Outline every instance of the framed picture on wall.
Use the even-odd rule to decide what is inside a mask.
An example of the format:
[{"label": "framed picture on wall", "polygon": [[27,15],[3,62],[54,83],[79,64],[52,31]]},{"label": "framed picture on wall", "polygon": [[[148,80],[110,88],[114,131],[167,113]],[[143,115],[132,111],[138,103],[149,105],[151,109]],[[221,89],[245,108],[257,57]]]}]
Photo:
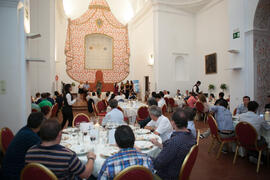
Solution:
[{"label": "framed picture on wall", "polygon": [[212,74],[217,73],[217,54],[215,53],[208,55],[205,56],[205,73],[208,74]]}]

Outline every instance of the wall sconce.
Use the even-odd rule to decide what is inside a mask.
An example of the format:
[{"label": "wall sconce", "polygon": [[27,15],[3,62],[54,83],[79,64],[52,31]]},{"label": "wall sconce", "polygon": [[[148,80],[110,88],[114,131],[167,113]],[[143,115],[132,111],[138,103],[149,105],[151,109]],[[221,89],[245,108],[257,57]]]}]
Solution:
[{"label": "wall sconce", "polygon": [[154,64],[154,58],[153,54],[151,54],[149,55],[148,64],[149,66],[153,66]]}]

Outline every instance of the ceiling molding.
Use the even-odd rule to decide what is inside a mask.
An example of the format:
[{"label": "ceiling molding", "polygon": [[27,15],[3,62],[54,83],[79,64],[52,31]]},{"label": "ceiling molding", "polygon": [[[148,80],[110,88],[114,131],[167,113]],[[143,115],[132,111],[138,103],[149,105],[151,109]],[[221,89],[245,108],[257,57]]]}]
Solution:
[{"label": "ceiling molding", "polygon": [[0,7],[8,7],[17,8],[17,7],[19,0],[0,0]]}]

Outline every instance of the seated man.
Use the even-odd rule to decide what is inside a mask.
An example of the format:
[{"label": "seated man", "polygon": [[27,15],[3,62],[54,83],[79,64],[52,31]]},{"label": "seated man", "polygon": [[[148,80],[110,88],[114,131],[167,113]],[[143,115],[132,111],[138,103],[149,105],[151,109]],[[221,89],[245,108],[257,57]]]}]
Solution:
[{"label": "seated man", "polygon": [[196,114],[196,110],[194,108],[186,107],[185,106],[184,110],[187,115],[188,120],[188,124],[187,129],[190,130],[190,131],[195,138],[197,135],[197,134],[194,122],[194,118]]},{"label": "seated man", "polygon": [[153,160],[154,164],[154,169],[158,171],[156,173],[164,180],[175,180],[179,178],[179,174],[183,161],[193,145],[196,144],[196,140],[194,136],[192,134],[187,128],[188,115],[181,109],[179,109],[173,114],[171,123],[173,127],[174,131],[169,139],[162,144],[158,143],[158,141],[154,139],[151,140],[153,144],[157,145],[158,146],[162,149],[158,156]]},{"label": "seated man", "polygon": [[161,108],[158,107],[154,105],[150,107],[149,106],[149,110],[150,116],[152,120],[146,125],[145,129],[148,129],[154,132],[154,134],[158,135],[161,137],[162,141],[163,142],[170,138],[172,131],[173,130],[170,122],[168,118],[162,115],[162,113]]},{"label": "seated man", "polygon": [[268,103],[265,105],[265,109],[270,109],[270,95],[266,98],[268,99]]},{"label": "seated man", "polygon": [[65,147],[60,145],[61,137],[62,135],[61,126],[56,119],[50,119],[43,122],[40,129],[40,134],[42,143],[34,146],[27,151],[25,158],[25,163],[40,163],[48,168],[56,175],[58,179],[74,179],[75,176],[79,176],[81,178],[88,178],[91,174],[93,169],[94,163],[96,156],[94,153],[90,152],[86,155],[88,160],[84,166],[77,156],[76,153]]},{"label": "seated man", "polygon": [[[140,128],[144,128],[151,120],[150,114],[147,118],[138,122],[140,126]],[[148,107],[149,107],[153,105],[156,105],[157,107],[158,104],[156,100],[154,99],[156,98],[151,97],[150,98],[149,97],[147,101]]]},{"label": "seated man", "polygon": [[116,100],[119,101],[124,102],[125,96],[121,91],[117,93],[119,94],[116,96],[115,97]]},{"label": "seated man", "polygon": [[256,129],[258,136],[258,145],[262,145],[266,143],[264,137],[261,136],[261,130],[264,129],[269,131],[270,129],[270,125],[262,118],[258,115],[256,113],[258,109],[259,106],[257,102],[255,101],[250,101],[248,104],[248,112],[244,113],[239,116],[240,121],[244,121],[249,123]]},{"label": "seated man", "polygon": [[240,115],[240,114],[248,112],[248,110],[247,106],[250,101],[250,97],[248,96],[244,96],[243,99],[243,103],[238,106],[237,109],[236,114]]},{"label": "seated man", "polygon": [[7,150],[3,160],[3,164],[2,168],[3,174],[3,179],[12,180],[19,180],[21,171],[23,169],[25,162],[25,155],[28,149],[34,145],[40,143],[40,139],[38,135],[36,134],[39,132],[40,126],[44,119],[44,115],[40,112],[35,112],[30,114],[27,120],[27,125],[18,131],[18,132],[15,137],[14,137]]},{"label": "seated man", "polygon": [[124,118],[122,110],[121,112],[117,107],[118,107],[118,101],[114,99],[113,99],[109,101],[109,105],[111,109],[111,111],[107,113],[105,117],[103,118],[102,125],[105,126],[108,122],[118,124],[125,124],[124,122]]},{"label": "seated man", "polygon": [[135,136],[132,130],[129,126],[125,125],[118,127],[115,132],[115,138],[117,145],[120,149],[120,151],[114,155],[106,159],[99,173],[98,180],[113,180],[116,175],[121,171],[129,166],[138,165],[144,166],[149,169],[153,172],[153,167],[151,158],[147,156],[147,155],[137,151],[134,147],[135,137]]},{"label": "seated man", "polygon": [[[215,117],[217,124],[220,136],[223,138],[227,138],[235,136],[234,132],[234,128],[232,120],[232,116],[231,112],[227,109],[227,103],[224,101],[219,101],[217,105],[218,106],[213,106],[210,108],[210,112],[215,113]],[[208,137],[210,134],[210,129],[209,129],[201,135],[201,138]]]},{"label": "seated man", "polygon": [[97,96],[95,92],[92,92],[92,98],[91,96],[92,100],[93,98],[94,104],[97,104],[101,99]]},{"label": "seated man", "polygon": [[221,92],[219,94],[219,99],[217,100],[216,101],[214,105],[218,105],[220,101],[221,102],[222,101],[226,106],[227,107],[228,107],[228,103],[224,98],[224,94],[225,93]]},{"label": "seated man", "polygon": [[162,108],[165,103],[166,105],[166,102],[164,98],[164,94],[161,90],[158,95],[157,93],[156,99],[157,97],[158,107]]}]

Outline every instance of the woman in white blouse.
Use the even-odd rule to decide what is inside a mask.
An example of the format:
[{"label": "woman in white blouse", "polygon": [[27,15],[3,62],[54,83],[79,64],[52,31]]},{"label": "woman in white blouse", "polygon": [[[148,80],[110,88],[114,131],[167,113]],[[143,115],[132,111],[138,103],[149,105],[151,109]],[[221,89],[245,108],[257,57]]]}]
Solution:
[{"label": "woman in white blouse", "polygon": [[71,84],[66,84],[64,88],[64,104],[62,110],[63,118],[62,127],[63,129],[65,125],[67,120],[68,120],[68,126],[72,126],[73,117],[72,106],[76,101],[76,99],[73,99],[71,94],[72,88]]}]

